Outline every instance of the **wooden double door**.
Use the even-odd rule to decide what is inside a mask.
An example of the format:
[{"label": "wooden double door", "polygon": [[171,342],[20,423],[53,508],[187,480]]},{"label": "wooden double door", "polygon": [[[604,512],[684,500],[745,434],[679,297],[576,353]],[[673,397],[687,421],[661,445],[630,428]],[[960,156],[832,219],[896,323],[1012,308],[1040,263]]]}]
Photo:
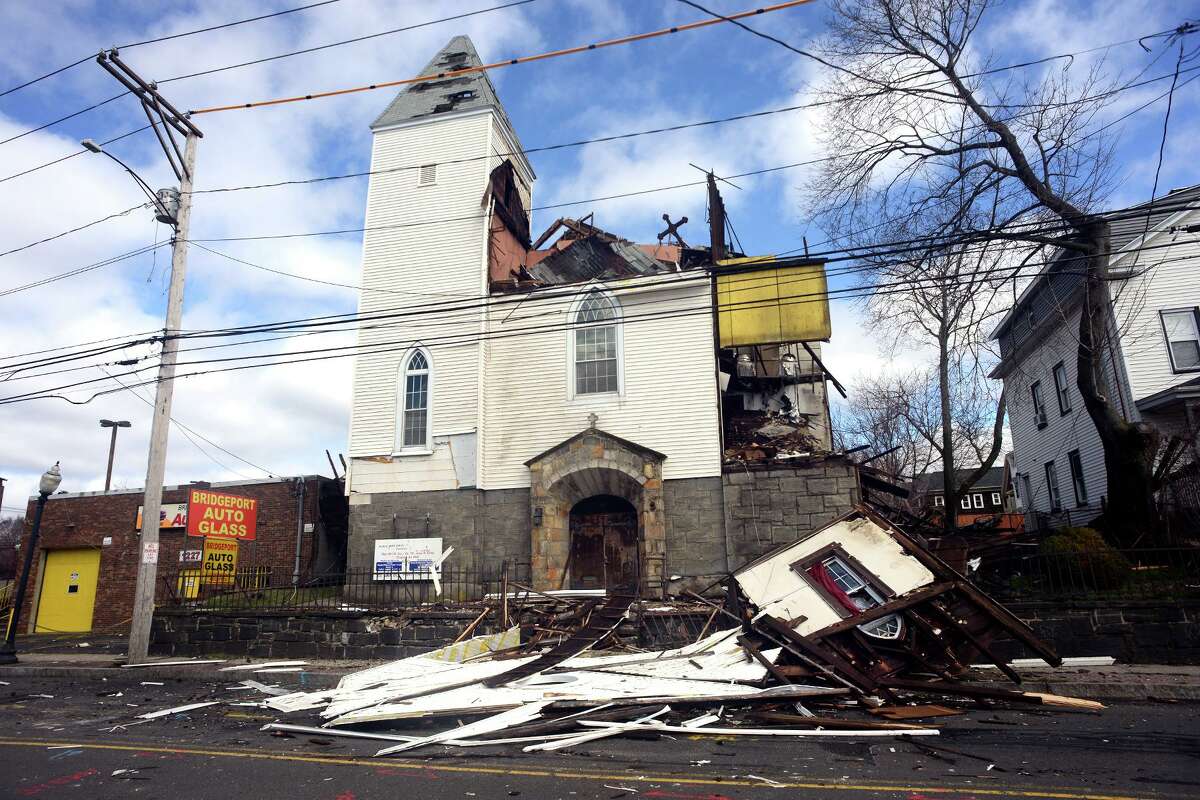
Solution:
[{"label": "wooden double door", "polygon": [[621,498],[602,496],[587,499],[575,505],[570,514],[570,550],[569,563],[570,589],[620,588],[636,588],[639,578],[638,516],[633,506]]}]

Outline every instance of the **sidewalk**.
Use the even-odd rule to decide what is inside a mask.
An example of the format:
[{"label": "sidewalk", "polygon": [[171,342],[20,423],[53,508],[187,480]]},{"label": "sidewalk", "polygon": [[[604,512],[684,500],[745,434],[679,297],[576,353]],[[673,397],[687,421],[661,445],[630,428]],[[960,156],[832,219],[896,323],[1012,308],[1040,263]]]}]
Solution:
[{"label": "sidewalk", "polygon": [[[1056,670],[1048,667],[1021,669],[1023,690],[1079,697],[1107,702],[1200,702],[1200,666],[1142,665],[1116,665],[1104,667],[1088,667]],[[240,680],[257,677],[251,672],[221,672],[222,667],[253,663],[250,659],[231,657],[221,663],[174,666],[148,666],[123,670],[124,656],[116,653],[85,653],[76,651],[56,653],[34,652],[19,654],[19,663],[0,667],[0,681],[14,677],[63,678],[94,680],[119,676],[158,679]],[[274,675],[298,680],[303,687],[313,689],[331,687],[344,675],[382,662],[308,660],[301,672]],[[973,670],[966,674],[967,680],[990,686],[1011,688],[1011,684],[998,678],[996,670]],[[159,658],[159,662],[189,659]]]}]

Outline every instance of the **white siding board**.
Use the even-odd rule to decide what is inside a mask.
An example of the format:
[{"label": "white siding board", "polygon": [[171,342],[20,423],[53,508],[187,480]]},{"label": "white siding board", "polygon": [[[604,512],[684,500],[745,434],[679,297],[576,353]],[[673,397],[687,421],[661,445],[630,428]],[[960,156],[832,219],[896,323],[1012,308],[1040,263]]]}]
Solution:
[{"label": "white siding board", "polygon": [[[1145,273],[1120,283],[1114,289],[1114,312],[1121,328],[1121,346],[1133,398],[1141,399],[1197,377],[1198,372],[1175,372],[1172,367],[1165,335],[1160,319],[1160,311],[1200,306],[1200,242],[1194,234],[1180,234],[1172,246],[1139,254],[1137,269]],[[1163,245],[1167,240],[1165,234],[1150,241],[1149,246]]]},{"label": "white siding board", "polygon": [[[504,323],[509,308],[495,312],[486,377],[486,437],[482,479],[484,488],[512,488],[529,486],[529,474],[524,462],[586,428],[588,413],[597,413],[599,429],[665,454],[664,479],[720,475],[718,419],[710,313],[652,319],[633,319],[623,322],[623,393],[569,397],[568,330],[563,330],[574,295],[550,301],[527,302]],[[618,290],[616,294],[624,316],[692,311],[710,304],[709,284],[692,276],[689,283],[634,292]],[[503,335],[542,325],[555,325],[555,330],[507,337]]]}]

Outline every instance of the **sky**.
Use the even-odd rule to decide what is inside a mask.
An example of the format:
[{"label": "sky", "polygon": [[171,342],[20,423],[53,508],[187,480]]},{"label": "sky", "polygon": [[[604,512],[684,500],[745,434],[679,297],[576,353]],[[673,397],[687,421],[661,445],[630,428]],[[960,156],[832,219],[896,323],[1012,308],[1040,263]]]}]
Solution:
[{"label": "sky", "polygon": [[[468,34],[488,62],[696,21],[704,15],[676,0],[542,0],[286,59],[173,82],[173,77],[500,5],[502,0],[340,0],[304,11],[154,44],[133,43],[302,5],[301,0],[174,2],[62,0],[51,4],[0,3],[0,91],[112,46],[181,110],[265,99],[413,77],[453,34]],[[528,148],[778,108],[806,102],[819,75],[810,60],[725,23],[644,42],[496,70],[490,74],[522,142]],[[171,428],[167,484],[330,472],[325,452],[344,453],[348,430],[352,364],[347,358],[186,378],[176,384]],[[818,157],[816,112],[796,112],[533,155],[535,206],[568,203],[701,180],[695,165],[729,176]],[[85,400],[95,391],[117,385],[96,368],[55,375],[64,381],[105,379],[66,393],[74,402],[51,398],[0,406],[0,477],[7,479],[3,514],[21,513],[43,470],[61,460],[64,491],[102,490],[109,438],[99,419],[122,419],[113,474],[114,488],[136,488],[144,484],[153,386]],[[370,124],[395,94],[384,89],[323,100],[195,117],[202,131],[196,170],[197,190],[369,170]],[[171,254],[165,247],[63,280],[0,297],[0,357],[153,330],[162,327]],[[1083,2],[1018,0],[993,8],[977,35],[977,46],[1001,65],[1126,41],[1076,60],[1083,67],[1104,56],[1104,70],[1129,76],[1160,55],[1147,77],[1169,72],[1174,58],[1127,41],[1200,16],[1200,4],[1150,0]],[[145,197],[116,163],[85,152],[50,167],[0,183],[0,252],[136,207]],[[183,328],[194,330],[355,311],[357,292],[268,273],[193,247],[189,257]],[[366,178],[195,196],[192,239],[333,230],[363,225]],[[828,236],[805,217],[805,171],[793,168],[737,180],[722,189],[733,225],[747,253],[777,253],[820,243]],[[58,240],[0,257],[0,292],[169,239],[146,209],[138,209]],[[532,230],[538,232],[560,215],[595,213],[596,224],[634,240],[653,241],[665,214],[690,217],[683,237],[706,244],[702,186],[535,211]],[[146,124],[137,102],[127,97],[0,145],[0,178],[78,152],[81,138],[103,141]],[[0,98],[0,139],[6,139],[116,94],[120,87],[96,63],[90,61]],[[322,280],[354,284],[360,279],[359,234],[211,244],[231,257]],[[918,363],[924,355],[885,348],[851,301],[834,301],[826,363],[843,380]],[[1117,125],[1114,209],[1150,197],[1166,103],[1161,101]],[[1199,182],[1198,81],[1176,93],[1158,192]],[[804,49],[822,35],[828,10],[819,1],[750,20],[749,24]],[[152,134],[144,131],[105,147],[157,188],[176,183]],[[1108,113],[1114,117],[1166,90],[1164,81],[1123,96]],[[0,396],[26,392],[48,383],[12,376],[0,382]],[[315,346],[305,338],[260,344],[253,352],[285,352]],[[723,14],[752,8],[745,0],[709,0],[703,4]],[[320,346],[350,344],[352,339],[325,336]],[[114,361],[143,353],[130,347],[110,355]]]}]

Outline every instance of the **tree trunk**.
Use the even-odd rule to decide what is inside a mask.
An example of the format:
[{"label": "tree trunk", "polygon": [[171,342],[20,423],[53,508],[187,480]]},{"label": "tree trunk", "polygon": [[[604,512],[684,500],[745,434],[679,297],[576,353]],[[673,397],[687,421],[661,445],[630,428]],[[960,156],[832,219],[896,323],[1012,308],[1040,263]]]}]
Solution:
[{"label": "tree trunk", "polygon": [[[1086,228],[1084,232],[1089,246],[1082,306],[1079,319],[1077,361],[1077,387],[1103,446],[1108,489],[1105,509],[1099,524],[1111,542],[1120,547],[1130,547],[1155,543],[1163,529],[1154,496],[1154,461],[1159,442],[1158,433],[1150,426],[1125,420],[1116,411],[1112,400],[1103,393],[1100,384],[1103,374],[1103,360],[1109,328],[1109,301],[1103,278],[1106,274],[1109,245],[1109,224],[1102,221]],[[1120,392],[1120,386],[1108,387]],[[1120,376],[1114,376],[1115,385]]]},{"label": "tree trunk", "polygon": [[959,494],[964,494],[981,479],[993,466],[1003,447],[1004,420],[1005,420],[1007,403],[1006,390],[1002,390],[997,402],[997,410],[992,435],[992,441],[989,453],[982,461],[979,467],[975,470],[963,481],[959,485]]},{"label": "tree trunk", "polygon": [[950,391],[948,334],[943,325],[938,338],[939,349],[938,360],[939,391],[942,437],[943,494],[945,499],[943,514],[943,531],[946,536],[953,536],[957,528],[958,495],[955,471],[955,463],[953,439],[951,396]]}]

